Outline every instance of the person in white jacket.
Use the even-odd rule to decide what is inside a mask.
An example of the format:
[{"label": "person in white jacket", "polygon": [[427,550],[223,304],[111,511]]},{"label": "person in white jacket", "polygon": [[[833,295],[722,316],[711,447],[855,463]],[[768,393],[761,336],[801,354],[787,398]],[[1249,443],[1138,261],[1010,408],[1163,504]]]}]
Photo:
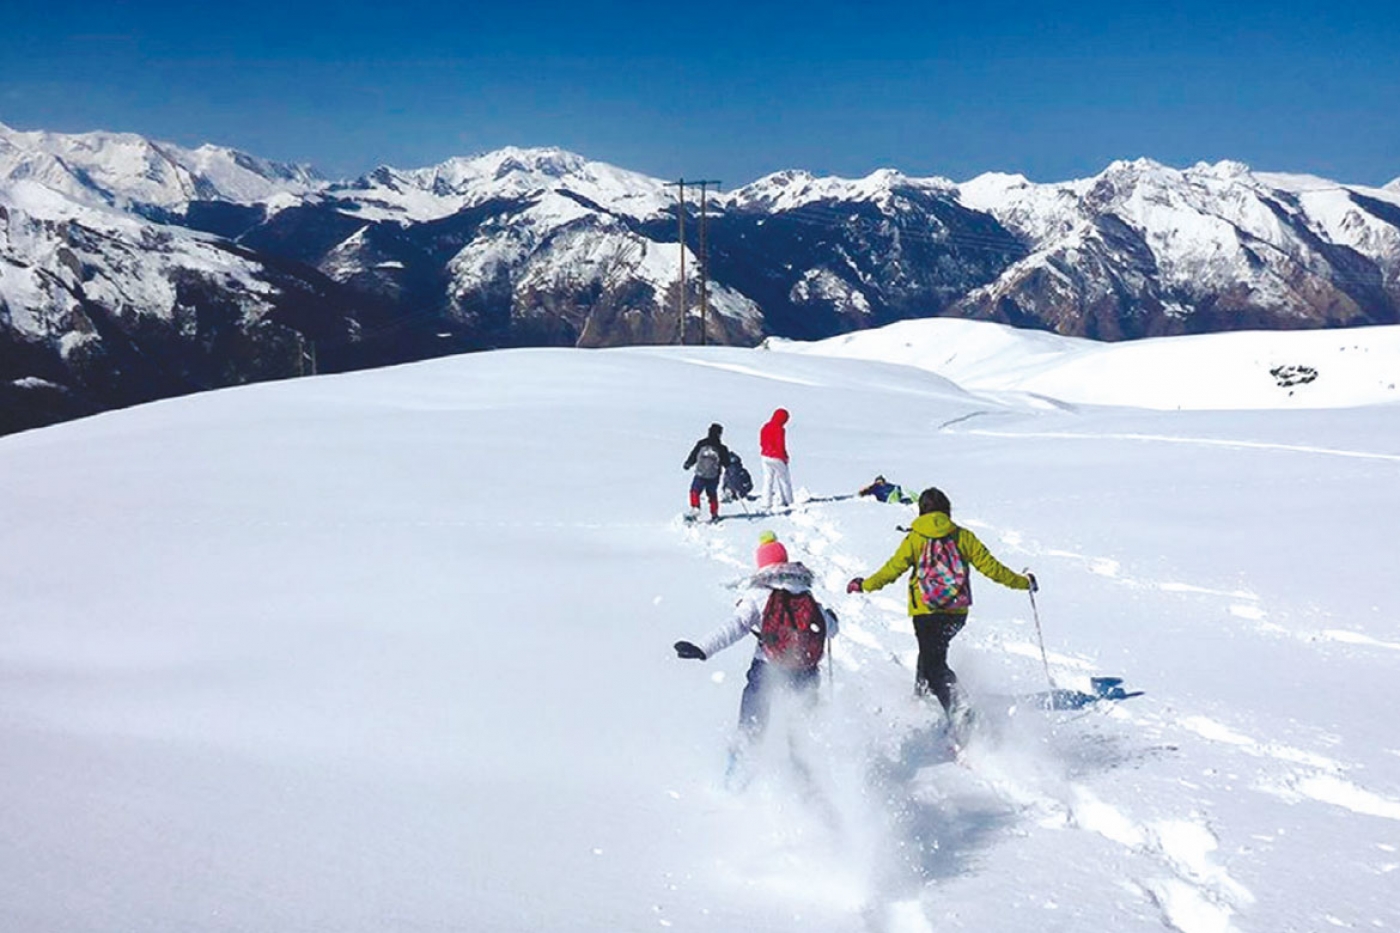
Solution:
[{"label": "person in white jacket", "polygon": [[789,562],[786,549],[771,531],[762,532],[755,558],[758,569],[729,619],[698,644],[680,640],[673,645],[678,657],[703,661],[751,634],[757,636],[754,657],[747,674],[747,682],[741,698],[739,721],[741,735],[750,742],[756,740],[766,728],[774,687],[784,687],[814,703],[819,682],[819,662],[825,651],[825,642],[837,634],[838,622],[836,615],[820,605],[810,593],[814,578],[811,570],[799,562]]}]

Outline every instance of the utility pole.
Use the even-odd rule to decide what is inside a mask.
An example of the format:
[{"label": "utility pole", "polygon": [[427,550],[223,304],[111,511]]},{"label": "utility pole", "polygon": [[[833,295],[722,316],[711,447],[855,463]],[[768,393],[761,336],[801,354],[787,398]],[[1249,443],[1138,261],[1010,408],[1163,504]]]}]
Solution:
[{"label": "utility pole", "polygon": [[707,213],[707,204],[706,185],[714,185],[717,190],[722,182],[716,180],[700,180],[699,183],[701,191],[700,240],[701,287],[700,292],[702,325],[701,330],[701,344],[704,345],[707,341],[708,303],[707,299],[708,285],[708,255],[706,241]]},{"label": "utility pole", "polygon": [[666,187],[678,187],[677,215],[678,219],[678,241],[680,250],[678,296],[678,343],[684,346],[685,338],[686,299],[685,292],[685,226],[684,222],[685,210],[685,181],[682,177],[676,182],[667,184]]},{"label": "utility pole", "polygon": [[304,334],[297,332],[298,348],[299,375],[304,376],[308,375],[308,364],[310,370],[309,375],[317,375],[317,367],[316,346],[314,341],[307,341]]},{"label": "utility pole", "polygon": [[687,313],[685,263],[685,210],[686,206],[685,189],[687,184],[700,186],[701,192],[700,234],[701,310],[702,314],[701,343],[706,343],[707,314],[707,288],[708,266],[706,247],[706,186],[714,185],[717,189],[721,182],[714,180],[706,180],[687,182],[682,178],[665,186],[678,188],[677,214],[678,220],[678,239],[680,248],[678,314],[679,344],[685,344]]}]

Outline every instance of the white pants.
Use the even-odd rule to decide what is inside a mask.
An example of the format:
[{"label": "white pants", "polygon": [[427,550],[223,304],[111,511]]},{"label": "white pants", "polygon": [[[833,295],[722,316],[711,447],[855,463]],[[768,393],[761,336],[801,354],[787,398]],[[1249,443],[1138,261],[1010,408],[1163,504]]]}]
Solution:
[{"label": "white pants", "polygon": [[764,477],[762,497],[766,508],[771,509],[775,492],[781,506],[792,506],[793,496],[788,463],[778,459],[765,456],[761,458]]}]

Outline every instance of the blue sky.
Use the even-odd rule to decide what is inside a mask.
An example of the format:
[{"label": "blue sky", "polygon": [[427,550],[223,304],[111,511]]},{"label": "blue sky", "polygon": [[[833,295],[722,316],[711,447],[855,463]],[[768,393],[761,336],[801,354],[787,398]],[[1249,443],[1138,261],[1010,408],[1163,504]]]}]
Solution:
[{"label": "blue sky", "polygon": [[312,163],[333,176],[358,174],[382,163],[409,168],[507,145],[554,145],[660,177],[717,178],[730,188],[785,167],[857,177],[881,167],[962,180],[988,170],[1020,172],[1040,182],[1093,175],[1114,159],[1145,156],[1176,166],[1231,157],[1263,170],[1311,172],[1349,182],[1382,184],[1400,175],[1400,3],[1249,2],[867,3],[822,0],[786,5],[718,1],[704,5],[589,3],[304,3],[30,2],[0,3],[0,121],[21,129],[132,131],[186,145],[211,141],[277,159]]}]

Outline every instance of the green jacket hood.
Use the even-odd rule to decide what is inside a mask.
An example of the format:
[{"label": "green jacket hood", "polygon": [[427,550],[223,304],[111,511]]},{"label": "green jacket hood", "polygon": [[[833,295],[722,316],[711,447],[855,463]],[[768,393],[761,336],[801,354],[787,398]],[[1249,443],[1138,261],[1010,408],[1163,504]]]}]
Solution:
[{"label": "green jacket hood", "polygon": [[922,536],[930,538],[939,538],[949,535],[954,531],[955,527],[948,514],[941,512],[932,512],[918,516],[911,524],[911,529]]}]

